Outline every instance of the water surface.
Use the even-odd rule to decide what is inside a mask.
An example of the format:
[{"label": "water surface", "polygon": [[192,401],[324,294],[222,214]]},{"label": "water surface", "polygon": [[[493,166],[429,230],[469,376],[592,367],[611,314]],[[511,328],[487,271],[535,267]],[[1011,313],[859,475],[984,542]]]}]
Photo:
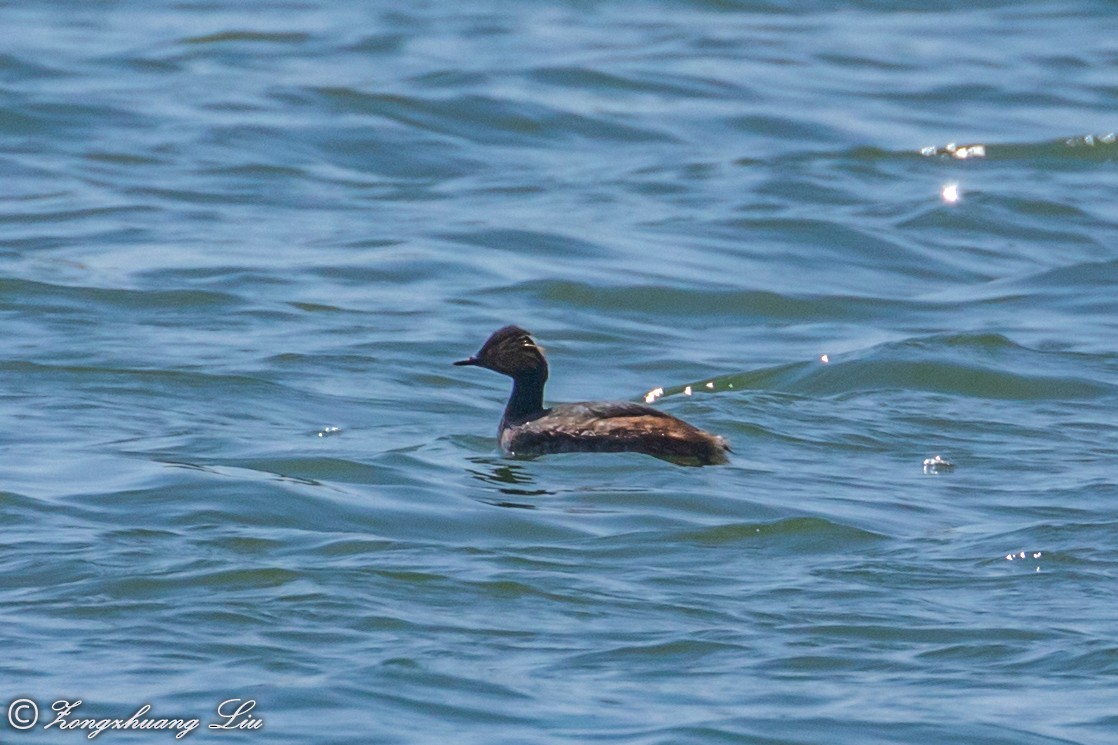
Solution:
[{"label": "water surface", "polygon": [[[887,4],[724,2],[389,4],[346,2],[125,2],[0,6],[0,308],[6,344],[0,360],[0,619],[4,624],[0,703],[32,698],[45,720],[23,734],[0,718],[4,741],[79,742],[86,732],[42,729],[54,701],[82,699],[75,715],[126,718],[146,703],[154,715],[200,718],[188,741],[440,743],[980,743],[1109,745],[1118,722],[1115,526],[1118,380],[1118,226],[1114,7],[1107,2],[950,3],[929,11]],[[493,437],[508,381],[488,372],[450,367],[507,322],[531,328],[551,357],[550,400],[632,398],[665,388],[656,405],[730,439],[736,455],[726,467],[682,468],[640,455],[566,455],[520,461],[500,456]],[[236,735],[207,730],[223,700],[254,700],[265,729]],[[174,741],[174,734],[105,732],[98,739]],[[922,462],[939,453],[956,468],[927,474]]]}]

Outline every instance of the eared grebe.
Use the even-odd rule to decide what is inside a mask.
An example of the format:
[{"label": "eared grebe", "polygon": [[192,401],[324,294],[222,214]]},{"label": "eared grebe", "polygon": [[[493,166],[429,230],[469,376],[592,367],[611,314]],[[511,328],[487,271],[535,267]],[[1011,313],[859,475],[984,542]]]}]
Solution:
[{"label": "eared grebe", "polygon": [[655,408],[632,402],[580,402],[543,408],[543,392],[548,376],[548,364],[542,350],[525,330],[515,326],[506,326],[493,333],[475,356],[452,364],[479,366],[513,378],[513,389],[500,423],[498,434],[501,449],[510,455],[527,455],[580,451],[613,452],[639,452],[682,463],[704,465],[726,463],[729,446],[722,437],[708,433]]}]

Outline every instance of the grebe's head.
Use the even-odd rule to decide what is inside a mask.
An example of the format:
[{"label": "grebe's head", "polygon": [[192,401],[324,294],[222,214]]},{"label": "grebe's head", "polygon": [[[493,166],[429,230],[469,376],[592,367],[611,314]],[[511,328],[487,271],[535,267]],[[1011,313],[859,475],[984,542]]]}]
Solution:
[{"label": "grebe's head", "polygon": [[542,348],[538,346],[527,331],[511,324],[496,331],[489,337],[475,356],[452,363],[459,366],[470,365],[486,368],[516,378],[533,374],[547,376],[547,362]]}]

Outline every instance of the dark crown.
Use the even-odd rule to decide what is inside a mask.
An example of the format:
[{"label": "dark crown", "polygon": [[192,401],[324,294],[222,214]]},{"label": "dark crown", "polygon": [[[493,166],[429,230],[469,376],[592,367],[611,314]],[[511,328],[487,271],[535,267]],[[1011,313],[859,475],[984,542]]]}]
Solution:
[{"label": "dark crown", "polygon": [[532,338],[529,332],[515,325],[509,325],[498,330],[489,337],[475,356],[455,363],[457,365],[477,365],[516,378],[524,375],[543,372],[546,376],[547,362],[542,349]]}]

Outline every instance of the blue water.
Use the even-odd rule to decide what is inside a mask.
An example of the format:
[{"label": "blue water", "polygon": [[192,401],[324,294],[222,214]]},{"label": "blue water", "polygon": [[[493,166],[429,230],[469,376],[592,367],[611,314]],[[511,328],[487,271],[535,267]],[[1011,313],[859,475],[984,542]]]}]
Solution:
[{"label": "blue water", "polygon": [[[295,743],[670,743],[1111,745],[1118,730],[1118,290],[1118,7],[1104,0],[911,4],[814,2],[436,2],[29,2],[0,4],[0,443],[0,742],[85,742],[81,719],[198,718],[183,741]],[[639,455],[570,454],[522,461],[500,456],[493,438],[509,382],[484,370],[451,367],[507,322],[532,329],[551,358],[550,400],[635,399],[663,387],[656,405],[730,439],[736,453],[728,466],[689,469]],[[256,702],[240,734],[207,729],[231,699]],[[96,734],[97,742],[176,742],[167,730]],[[51,728],[52,704],[83,701]],[[955,468],[924,469],[939,454]]]}]

